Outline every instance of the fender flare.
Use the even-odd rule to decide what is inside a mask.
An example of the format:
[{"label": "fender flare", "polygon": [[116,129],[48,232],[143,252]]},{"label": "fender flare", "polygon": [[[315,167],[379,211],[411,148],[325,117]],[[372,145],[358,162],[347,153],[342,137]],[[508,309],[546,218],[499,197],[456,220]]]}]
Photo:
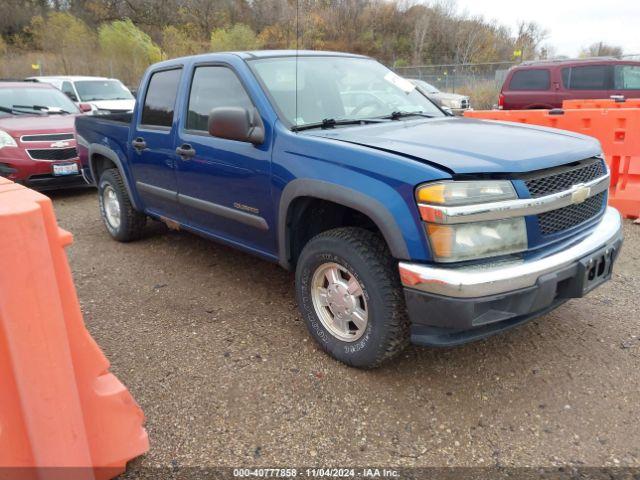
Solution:
[{"label": "fender flare", "polygon": [[287,241],[287,216],[290,205],[298,197],[311,197],[336,203],[356,210],[369,217],[380,230],[394,258],[399,259],[410,259],[406,243],[399,227],[392,214],[381,202],[370,196],[349,188],[339,185],[319,180],[309,179],[296,179],[287,184],[281,195],[278,211],[278,242],[279,262],[286,270],[291,268],[289,260],[289,245]]},{"label": "fender flare", "polygon": [[141,210],[138,204],[136,196],[130,186],[122,161],[113,150],[103,145],[94,143],[88,146],[88,151],[89,165],[90,173],[97,187],[99,180],[96,175],[95,168],[95,161],[94,159],[95,155],[100,155],[108,159],[114,163],[118,169],[124,181],[125,187],[126,189],[133,207],[137,210]]}]

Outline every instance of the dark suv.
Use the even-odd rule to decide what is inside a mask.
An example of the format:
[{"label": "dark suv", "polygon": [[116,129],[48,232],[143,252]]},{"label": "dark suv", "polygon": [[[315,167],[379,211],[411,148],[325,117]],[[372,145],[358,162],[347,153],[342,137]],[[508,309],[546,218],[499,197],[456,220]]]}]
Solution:
[{"label": "dark suv", "polygon": [[499,108],[508,110],[519,109],[548,109],[561,107],[564,99],[589,99],[608,98],[613,95],[621,95],[627,98],[640,98],[640,62],[619,60],[611,58],[594,58],[596,59],[543,61],[537,62],[526,62],[510,69],[506,77],[499,96]]}]

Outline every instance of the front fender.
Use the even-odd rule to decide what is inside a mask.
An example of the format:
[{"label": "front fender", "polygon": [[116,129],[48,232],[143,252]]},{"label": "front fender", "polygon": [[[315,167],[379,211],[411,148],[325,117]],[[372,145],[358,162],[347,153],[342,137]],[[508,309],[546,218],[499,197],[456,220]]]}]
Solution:
[{"label": "front fender", "polygon": [[354,209],[366,215],[376,224],[386,241],[393,256],[398,259],[408,259],[412,257],[410,250],[424,250],[423,240],[424,236],[418,230],[413,220],[415,215],[408,207],[405,201],[396,191],[384,184],[373,179],[364,177],[361,181],[372,182],[371,188],[375,188],[376,193],[375,197],[346,186],[317,179],[309,178],[300,178],[290,181],[283,190],[280,199],[278,211],[278,244],[280,264],[286,268],[290,268],[290,256],[287,231],[287,215],[290,205],[296,198],[305,197],[311,197],[329,201]]}]

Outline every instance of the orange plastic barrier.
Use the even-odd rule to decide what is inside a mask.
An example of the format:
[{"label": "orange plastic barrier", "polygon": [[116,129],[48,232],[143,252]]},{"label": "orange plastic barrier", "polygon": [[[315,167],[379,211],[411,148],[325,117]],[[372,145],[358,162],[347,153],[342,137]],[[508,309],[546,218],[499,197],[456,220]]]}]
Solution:
[{"label": "orange plastic barrier", "polygon": [[581,108],[570,110],[497,110],[465,112],[465,116],[484,119],[523,123],[568,130],[595,137],[600,141],[611,172],[609,203],[620,211],[626,218],[640,218],[640,108],[593,109]]},{"label": "orange plastic barrier", "polygon": [[631,99],[626,99],[619,101],[612,99],[586,99],[564,100],[563,103],[563,109],[597,108],[640,108],[640,99],[636,98]]},{"label": "orange plastic barrier", "polygon": [[107,370],[110,364],[85,328],[64,248],[72,243],[72,235],[57,226],[51,202],[47,197],[0,177],[0,479],[110,479],[125,470],[127,461],[146,452],[149,446],[146,430],[142,427],[144,414],[123,384]]}]

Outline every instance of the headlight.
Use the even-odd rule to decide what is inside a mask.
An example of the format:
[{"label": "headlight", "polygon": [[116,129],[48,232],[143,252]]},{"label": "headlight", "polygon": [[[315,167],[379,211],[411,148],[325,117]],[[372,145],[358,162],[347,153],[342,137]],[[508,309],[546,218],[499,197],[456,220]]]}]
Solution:
[{"label": "headlight", "polygon": [[[440,262],[455,262],[510,254],[526,250],[528,242],[524,217],[511,218],[507,219],[446,225],[437,223],[437,216],[430,216],[428,207],[422,213],[426,231],[434,259]],[[416,191],[416,199],[422,206],[452,207],[496,202],[517,199],[517,195],[511,181],[448,181],[422,185]]]},{"label": "headlight", "polygon": [[417,188],[416,196],[419,203],[433,204],[451,206],[456,206],[507,200],[516,199],[517,195],[511,181],[451,181],[429,184]]},{"label": "headlight", "polygon": [[7,132],[0,130],[0,149],[4,147],[17,147],[17,145],[15,141]]},{"label": "headlight", "polygon": [[518,217],[509,219],[473,223],[450,225],[426,224],[426,228],[434,259],[440,262],[452,262],[496,256],[505,255],[525,250],[527,246],[527,237],[524,217]]}]

